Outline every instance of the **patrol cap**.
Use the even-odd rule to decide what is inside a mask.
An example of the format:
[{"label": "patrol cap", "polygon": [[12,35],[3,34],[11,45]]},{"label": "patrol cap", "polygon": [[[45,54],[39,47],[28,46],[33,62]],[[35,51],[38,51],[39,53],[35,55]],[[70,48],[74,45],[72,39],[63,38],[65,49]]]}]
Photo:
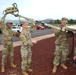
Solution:
[{"label": "patrol cap", "polygon": [[68,20],[66,17],[62,17],[61,23],[62,22],[66,22],[67,24]]},{"label": "patrol cap", "polygon": [[25,21],[21,21],[20,24],[24,25],[22,24],[29,24]]},{"label": "patrol cap", "polygon": [[14,24],[11,22],[6,22],[6,26],[8,24]]}]

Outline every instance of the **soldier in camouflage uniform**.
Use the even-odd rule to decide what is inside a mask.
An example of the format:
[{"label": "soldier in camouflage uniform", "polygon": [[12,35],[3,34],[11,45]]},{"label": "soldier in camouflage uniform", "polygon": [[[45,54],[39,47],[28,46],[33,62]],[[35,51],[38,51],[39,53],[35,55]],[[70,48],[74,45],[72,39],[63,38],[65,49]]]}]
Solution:
[{"label": "soldier in camouflage uniform", "polygon": [[20,38],[22,43],[21,48],[21,54],[22,60],[21,64],[22,74],[24,75],[28,75],[28,73],[26,71],[32,72],[34,70],[30,69],[30,64],[32,60],[31,61],[32,53],[31,48],[32,44],[33,43],[31,42],[36,43],[36,41],[34,39],[32,42],[31,37],[30,32],[28,28],[28,24],[26,22],[22,22],[22,29],[23,27],[21,34],[20,33]]},{"label": "soldier in camouflage uniform", "polygon": [[13,58],[14,54],[13,41],[12,42],[13,34],[15,36],[19,36],[19,33],[11,31],[11,29],[10,29],[12,25],[12,23],[11,22],[7,22],[6,25],[6,29],[5,27],[2,31],[2,41],[4,49],[3,48],[2,55],[3,53],[2,58],[2,63],[1,72],[5,72],[5,68],[6,58],[9,53],[10,55],[10,59],[11,65],[9,65],[13,68],[17,67],[16,66],[14,63]]},{"label": "soldier in camouflage uniform", "polygon": [[65,63],[67,59],[67,55],[69,54],[68,45],[68,39],[70,36],[68,33],[68,31],[66,29],[67,18],[63,17],[61,23],[61,27],[60,25],[61,29],[59,32],[59,30],[55,30],[56,39],[55,44],[56,44],[56,48],[54,54],[55,55],[53,63],[54,65],[53,69],[53,73],[56,73],[57,69],[57,67],[61,62],[61,66],[63,69],[67,69],[67,66],[65,66]]}]

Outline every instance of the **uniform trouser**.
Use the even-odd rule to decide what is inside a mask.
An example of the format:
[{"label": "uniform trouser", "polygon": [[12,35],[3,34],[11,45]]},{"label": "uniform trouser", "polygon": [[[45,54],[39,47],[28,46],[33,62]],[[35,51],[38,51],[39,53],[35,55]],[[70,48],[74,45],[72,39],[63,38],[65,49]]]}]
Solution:
[{"label": "uniform trouser", "polygon": [[9,44],[11,45],[3,44],[4,48],[2,52],[3,56],[2,54],[2,65],[5,65],[6,59],[9,53],[10,55],[10,61],[13,62],[14,50],[13,43]]},{"label": "uniform trouser", "polygon": [[22,56],[21,68],[22,70],[26,70],[30,67],[31,59],[32,55],[31,46],[22,45],[21,48],[21,58]]},{"label": "uniform trouser", "polygon": [[60,64],[65,64],[65,63],[67,59],[67,55],[69,54],[68,45],[69,44],[66,44],[58,46],[56,44],[56,48],[54,54],[55,55],[53,63],[55,65],[59,65],[60,61],[62,63]]}]

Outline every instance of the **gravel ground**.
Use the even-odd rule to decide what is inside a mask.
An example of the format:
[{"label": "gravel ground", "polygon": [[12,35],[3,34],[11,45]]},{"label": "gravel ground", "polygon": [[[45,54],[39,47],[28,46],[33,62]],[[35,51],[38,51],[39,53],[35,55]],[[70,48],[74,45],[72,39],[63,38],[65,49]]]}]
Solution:
[{"label": "gravel ground", "polygon": [[[55,46],[54,41],[55,43],[55,37],[51,37],[53,38],[47,38],[49,39],[39,41],[37,44],[32,47],[32,51],[33,53],[31,67],[34,71],[31,73],[28,74],[31,75],[76,75],[76,68],[73,67],[70,63],[70,59],[67,60],[66,64],[68,68],[69,69],[65,70],[59,66],[58,69],[57,73],[56,74],[52,74],[53,63],[52,63],[54,58],[54,54]],[[14,69],[9,67],[11,66],[8,65],[10,65],[9,56],[8,56],[6,64],[6,72],[5,73],[1,73],[0,71],[0,75],[22,75],[21,72],[20,66],[21,62],[20,47],[20,46],[16,47],[15,48],[14,55],[15,53],[14,58],[15,62],[17,65],[18,66]],[[72,45],[71,41],[72,43],[72,39],[69,39],[69,45],[70,43],[69,47],[70,53],[71,51]],[[2,52],[0,52],[0,68],[1,66],[1,60]],[[76,43],[75,41],[75,45],[76,47]],[[0,70],[1,72],[1,68]],[[76,38],[76,35],[75,36]],[[68,57],[69,59],[69,56]]]}]

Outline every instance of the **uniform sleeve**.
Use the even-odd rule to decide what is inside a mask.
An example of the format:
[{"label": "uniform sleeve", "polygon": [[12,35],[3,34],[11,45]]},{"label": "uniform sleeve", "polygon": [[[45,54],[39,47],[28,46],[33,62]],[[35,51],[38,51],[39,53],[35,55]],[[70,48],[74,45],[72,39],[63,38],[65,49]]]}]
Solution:
[{"label": "uniform sleeve", "polygon": [[26,37],[22,34],[20,34],[20,39],[22,43],[22,44],[27,45],[29,44],[27,40],[26,41]]},{"label": "uniform sleeve", "polygon": [[4,27],[1,23],[0,26],[0,30],[3,32]]},{"label": "uniform sleeve", "polygon": [[56,29],[54,29],[55,36],[59,36],[60,35],[60,31]]},{"label": "uniform sleeve", "polygon": [[30,28],[30,32],[32,32],[36,30],[35,21],[32,19],[31,18],[32,26]]},{"label": "uniform sleeve", "polygon": [[2,33],[4,37],[3,40],[6,41],[11,40],[13,38],[10,36],[9,35],[5,29],[3,29]]},{"label": "uniform sleeve", "polygon": [[[62,30],[54,29],[55,36],[58,37],[60,35],[60,31]],[[59,26],[58,24],[57,27],[61,28],[60,24]]]},{"label": "uniform sleeve", "polygon": [[30,30],[30,32],[33,32],[37,29],[35,27],[31,27]]}]

